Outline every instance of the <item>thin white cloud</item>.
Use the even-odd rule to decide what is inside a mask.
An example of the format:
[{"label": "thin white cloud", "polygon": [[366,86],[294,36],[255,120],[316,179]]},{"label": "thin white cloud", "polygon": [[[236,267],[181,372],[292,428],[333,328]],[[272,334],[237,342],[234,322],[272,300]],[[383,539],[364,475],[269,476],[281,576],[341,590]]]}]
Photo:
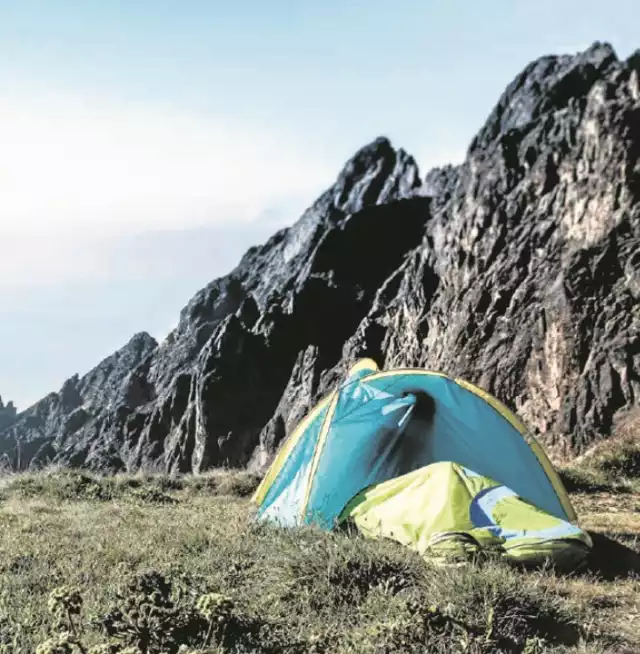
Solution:
[{"label": "thin white cloud", "polygon": [[304,191],[314,190],[327,180],[327,168],[281,134],[271,133],[268,126],[259,127],[236,124],[233,120],[194,115],[144,106],[98,102],[90,98],[47,94],[40,96],[0,95],[0,210],[2,231],[47,227],[61,224],[113,226],[170,226],[225,220],[225,211],[250,218],[270,204]]},{"label": "thin white cloud", "polygon": [[15,284],[54,280],[63,281],[81,272],[88,275],[110,262],[103,250],[117,236],[155,229],[183,229],[204,225],[249,223],[272,206],[299,206],[300,212],[332,179],[336,167],[266,126],[245,125],[226,117],[199,115],[153,106],[137,105],[107,99],[41,91],[36,92],[0,92],[0,239],[3,251],[0,261],[0,279]]}]

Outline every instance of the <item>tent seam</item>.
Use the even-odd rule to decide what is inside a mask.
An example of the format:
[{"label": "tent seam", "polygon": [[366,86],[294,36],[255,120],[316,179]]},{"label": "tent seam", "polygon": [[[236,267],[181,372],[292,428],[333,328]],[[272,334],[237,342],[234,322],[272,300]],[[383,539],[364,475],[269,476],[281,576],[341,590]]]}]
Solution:
[{"label": "tent seam", "polygon": [[311,465],[307,486],[301,508],[300,514],[300,518],[304,521],[305,516],[310,498],[311,490],[316,472],[319,465],[319,459],[324,447],[337,405],[340,394],[340,388],[333,392],[335,393],[328,408],[316,445]]}]

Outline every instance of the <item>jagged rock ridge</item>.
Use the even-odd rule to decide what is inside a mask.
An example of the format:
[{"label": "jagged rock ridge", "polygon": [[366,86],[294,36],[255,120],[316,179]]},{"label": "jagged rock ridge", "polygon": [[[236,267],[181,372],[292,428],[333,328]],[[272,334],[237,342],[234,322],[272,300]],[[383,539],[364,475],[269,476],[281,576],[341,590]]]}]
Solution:
[{"label": "jagged rock ridge", "polygon": [[14,422],[17,416],[17,410],[12,401],[8,401],[6,407],[0,395],[0,429],[7,427]]},{"label": "jagged rock ridge", "polygon": [[178,327],[161,346],[143,334],[83,379],[74,379],[0,431],[6,452],[21,446],[20,465],[51,460],[105,471],[155,466],[171,471],[196,471],[218,465],[263,465],[298,418],[336,381],[355,357],[370,355],[383,366],[419,365],[467,378],[494,393],[518,411],[556,456],[568,456],[609,433],[615,417],[640,399],[640,84],[640,53],[620,62],[610,46],[598,43],[579,56],[544,57],[529,65],[509,86],[471,145],[464,164],[431,171],[421,181],[415,160],[381,137],[357,153],[334,183],[291,228],[280,231],[263,246],[250,249],[235,270],[201,290],[183,310]]},{"label": "jagged rock ridge", "polygon": [[[74,454],[77,433],[85,429],[99,429],[110,414],[118,412],[123,405],[131,405],[138,397],[133,373],[144,359],[157,348],[157,342],[145,332],[133,336],[127,345],[100,363],[97,367],[81,378],[77,375],[66,381],[58,393],[53,393],[15,417],[13,421],[0,430],[0,453],[7,464],[15,468],[23,468],[55,461],[72,465],[81,465],[85,462]],[[104,444],[98,440],[94,445],[101,450]]]}]

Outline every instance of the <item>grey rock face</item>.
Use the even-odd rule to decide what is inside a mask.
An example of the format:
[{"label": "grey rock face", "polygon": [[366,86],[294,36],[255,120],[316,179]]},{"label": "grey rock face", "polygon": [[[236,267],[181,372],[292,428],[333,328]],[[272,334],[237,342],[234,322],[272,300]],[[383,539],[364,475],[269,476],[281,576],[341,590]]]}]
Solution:
[{"label": "grey rock face", "polygon": [[640,400],[640,308],[638,289],[640,270],[640,93],[638,58],[619,63],[609,46],[598,44],[578,57],[546,57],[531,65],[511,84],[470,149],[466,162],[459,168],[430,172],[426,184],[434,198],[424,244],[415,250],[387,288],[382,288],[371,312],[345,350],[351,356],[372,350],[386,366],[411,364],[444,371],[474,381],[514,407],[557,456],[568,456],[609,433],[616,414]]},{"label": "grey rock face", "polygon": [[416,161],[381,137],[357,153],[326,192],[293,225],[247,253],[234,271],[198,292],[182,311],[177,329],[160,346],[144,334],[84,377],[69,380],[59,393],[47,397],[0,430],[0,444],[16,466],[52,460],[103,471],[156,467],[171,471],[196,471],[219,465],[263,467],[297,420],[334,384],[358,356],[373,356],[382,366],[425,366],[478,383],[517,410],[554,454],[569,457],[610,432],[615,417],[640,399],[640,54],[620,62],[608,44],[597,44],[577,57],[544,57],[530,65],[510,84],[459,166],[430,171],[421,182]]}]

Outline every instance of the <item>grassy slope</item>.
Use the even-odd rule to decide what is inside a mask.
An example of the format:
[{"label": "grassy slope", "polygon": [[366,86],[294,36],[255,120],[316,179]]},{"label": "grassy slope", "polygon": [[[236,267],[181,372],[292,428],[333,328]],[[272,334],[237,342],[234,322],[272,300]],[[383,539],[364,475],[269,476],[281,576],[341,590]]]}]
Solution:
[{"label": "grassy slope", "polygon": [[[248,497],[258,480],[242,473],[221,473],[175,480],[151,476],[99,478],[64,471],[6,477],[0,491],[0,652],[18,653],[38,651],[51,654],[90,650],[109,641],[108,632],[121,644],[138,637],[149,642],[148,652],[177,652],[179,644],[209,652],[314,652],[640,652],[640,483],[634,480],[634,455],[640,460],[637,439],[626,439],[564,472],[583,526],[595,533],[596,549],[589,570],[567,577],[547,571],[523,573],[492,561],[460,568],[436,569],[395,544],[305,530],[292,533],[251,525]],[[83,644],[77,649],[51,639],[56,633],[73,629]],[[171,600],[163,583],[163,578],[172,583]],[[83,601],[80,608],[73,588],[78,590]],[[50,600],[52,590],[62,587],[59,595]],[[95,652],[116,652],[105,647]]]}]

